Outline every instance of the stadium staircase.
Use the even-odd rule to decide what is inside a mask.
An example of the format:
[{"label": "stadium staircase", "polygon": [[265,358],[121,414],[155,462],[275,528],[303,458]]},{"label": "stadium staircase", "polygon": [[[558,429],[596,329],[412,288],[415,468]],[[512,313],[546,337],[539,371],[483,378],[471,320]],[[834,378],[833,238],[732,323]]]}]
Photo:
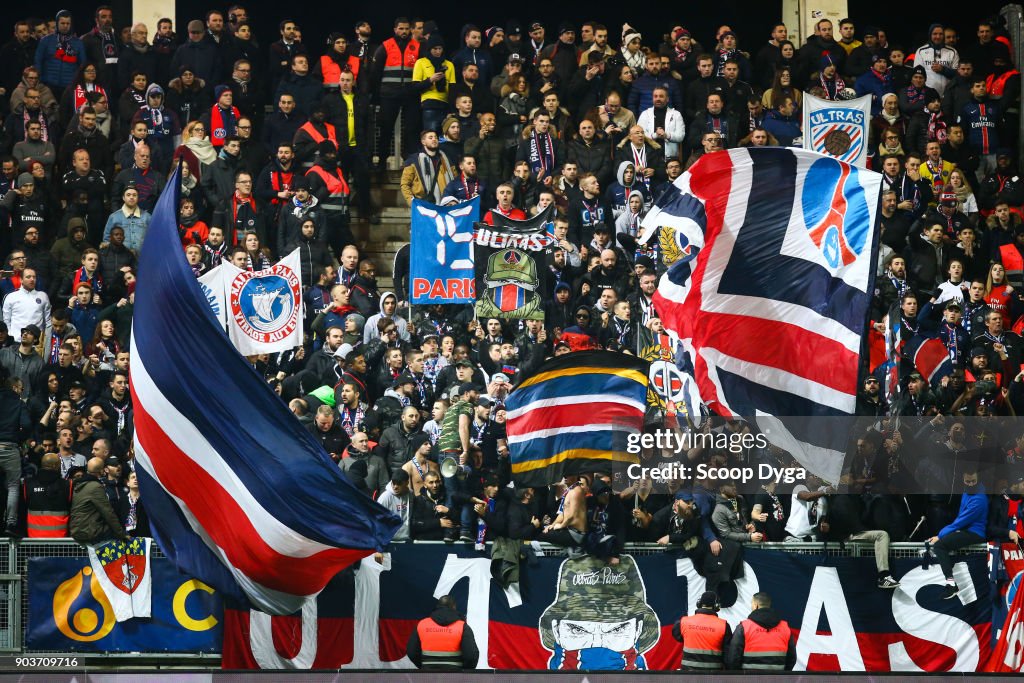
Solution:
[{"label": "stadium staircase", "polygon": [[371,174],[372,186],[371,193],[374,205],[380,207],[381,224],[377,225],[370,224],[367,217],[361,216],[355,206],[351,210],[351,229],[363,256],[372,259],[377,267],[377,283],[380,291],[388,291],[393,289],[393,272],[394,258],[397,251],[409,241],[410,231],[409,208],[401,194],[399,184],[401,171],[387,170],[382,177]]}]

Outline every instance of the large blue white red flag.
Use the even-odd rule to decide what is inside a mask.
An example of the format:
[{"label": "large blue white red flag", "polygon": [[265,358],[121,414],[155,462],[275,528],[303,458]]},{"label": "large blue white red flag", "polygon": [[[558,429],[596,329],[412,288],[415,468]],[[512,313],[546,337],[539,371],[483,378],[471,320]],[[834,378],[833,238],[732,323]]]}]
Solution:
[{"label": "large blue white red flag", "polygon": [[270,614],[291,614],[319,592],[337,572],[388,543],[400,524],[398,518],[357,491],[265,382],[234,349],[211,310],[181,252],[176,217],[178,177],[173,176],[158,203],[140,255],[132,336],[131,390],[134,403],[136,473],[155,536],[163,551],[186,573],[200,579],[233,598]]},{"label": "large blue white red flag", "polygon": [[756,417],[775,444],[789,451],[807,468],[835,483],[843,464],[843,448],[820,420],[800,420],[797,434],[771,418],[785,416],[822,418],[852,415],[855,410],[861,342],[865,330],[873,283],[876,219],[881,176],[818,154],[797,149],[751,148],[708,154],[676,181],[676,187],[699,201],[690,208],[694,224],[705,224],[704,245],[692,262],[682,258],[663,275],[653,301],[667,329],[676,331],[690,356],[702,399],[718,414]]}]

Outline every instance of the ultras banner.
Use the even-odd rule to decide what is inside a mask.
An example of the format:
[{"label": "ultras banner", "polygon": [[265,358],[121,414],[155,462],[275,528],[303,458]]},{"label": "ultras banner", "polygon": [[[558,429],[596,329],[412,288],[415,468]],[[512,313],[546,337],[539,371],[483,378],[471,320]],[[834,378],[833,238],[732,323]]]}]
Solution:
[{"label": "ultras banner", "polygon": [[[671,636],[671,627],[683,614],[692,613],[705,584],[690,560],[671,553],[623,556],[617,567],[587,558],[540,557],[536,565],[522,564],[520,592],[504,591],[491,579],[490,558],[467,547],[436,545],[396,545],[381,565],[366,557],[358,568],[340,574],[315,601],[309,601],[299,614],[278,618],[247,610],[225,609],[223,663],[224,668],[356,668],[395,669],[412,667],[404,650],[417,621],[430,613],[438,596],[453,594],[475,634],[481,654],[479,668],[543,670],[565,668],[672,670],[680,667],[681,647]],[[744,576],[736,585],[737,599],[720,613],[735,627],[748,614],[752,595],[759,590],[773,594],[776,608],[796,632],[799,670],[890,671],[977,671],[990,654],[991,600],[984,555],[960,557],[954,572],[961,592],[957,600],[942,600],[942,574],[936,565],[924,568],[919,560],[894,559],[891,569],[903,584],[894,592],[875,588],[876,569],[872,558],[841,558],[748,548]]]}]

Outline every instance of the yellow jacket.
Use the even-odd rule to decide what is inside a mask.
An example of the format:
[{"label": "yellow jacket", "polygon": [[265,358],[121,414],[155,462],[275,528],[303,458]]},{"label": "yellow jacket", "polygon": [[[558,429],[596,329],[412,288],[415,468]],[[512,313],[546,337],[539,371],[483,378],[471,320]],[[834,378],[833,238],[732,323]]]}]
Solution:
[{"label": "yellow jacket", "polygon": [[[455,81],[455,69],[453,63],[446,59],[442,62],[445,67],[445,74],[448,87],[445,91],[439,91],[434,83],[430,84],[420,95],[421,102],[432,100],[447,103],[450,90]],[[428,81],[435,74],[436,70],[430,60],[426,58],[419,58],[414,65],[412,80],[416,82]]]}]

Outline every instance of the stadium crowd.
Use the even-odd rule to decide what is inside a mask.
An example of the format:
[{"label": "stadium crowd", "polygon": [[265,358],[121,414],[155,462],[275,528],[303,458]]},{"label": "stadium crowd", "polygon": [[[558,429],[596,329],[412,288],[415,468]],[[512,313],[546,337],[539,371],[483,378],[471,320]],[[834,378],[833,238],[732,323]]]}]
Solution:
[{"label": "stadium crowd", "polygon": [[[879,588],[895,588],[887,560],[889,540],[929,539],[954,595],[950,552],[969,543],[1020,539],[1024,469],[1003,469],[981,489],[977,477],[999,463],[1024,468],[1024,438],[1001,418],[1023,412],[1024,189],[1015,160],[1021,81],[999,21],[984,19],[970,37],[935,24],[925,45],[896,45],[881,28],[823,19],[797,49],[783,23],[744,37],[723,25],[702,44],[681,25],[662,36],[643,36],[632,25],[509,23],[442,36],[433,21],[399,18],[386,28],[364,22],[330,35],[325,49],[304,43],[297,23],[281,19],[279,41],[258,46],[250,21],[267,21],[239,5],[190,21],[180,37],[169,19],[118,29],[109,6],[93,16],[19,21],[0,53],[0,195],[3,325],[0,329],[0,464],[5,472],[7,534],[93,540],[151,533],[132,470],[129,342],[138,256],[155,205],[175,167],[181,167],[180,237],[196,277],[225,261],[255,271],[300,248],[307,334],[302,348],[249,360],[356,485],[404,519],[396,539],[468,542],[544,540],[615,561],[624,542],[658,542],[697,557],[712,589],[741,572],[744,542],[858,540],[876,543]],[[550,357],[589,345],[641,354],[665,338],[652,300],[660,267],[636,242],[640,221],[659,192],[703,156],[738,146],[801,145],[801,105],[806,93],[832,101],[871,95],[870,165],[884,175],[879,266],[871,329],[894,342],[899,390],[884,390],[885,373],[866,374],[843,480],[808,480],[740,496],[733,481],[627,481],[608,472],[571,478],[545,489],[511,488],[503,401],[521,377]],[[402,165],[401,194],[440,203],[481,197],[486,217],[524,218],[555,204],[557,244],[546,253],[545,321],[476,320],[470,306],[408,306],[408,249],[395,260],[393,292],[377,288],[378,264],[361,253],[351,230],[352,219],[380,223],[370,188],[382,181],[393,139]],[[913,369],[910,341],[932,328],[948,350],[954,372],[932,385]],[[782,450],[690,450],[688,460],[712,464],[791,463]],[[735,434],[752,428],[743,421],[714,419],[702,428]],[[649,427],[663,427],[662,412],[652,410]],[[208,358],[196,351],[197,382]]]}]

